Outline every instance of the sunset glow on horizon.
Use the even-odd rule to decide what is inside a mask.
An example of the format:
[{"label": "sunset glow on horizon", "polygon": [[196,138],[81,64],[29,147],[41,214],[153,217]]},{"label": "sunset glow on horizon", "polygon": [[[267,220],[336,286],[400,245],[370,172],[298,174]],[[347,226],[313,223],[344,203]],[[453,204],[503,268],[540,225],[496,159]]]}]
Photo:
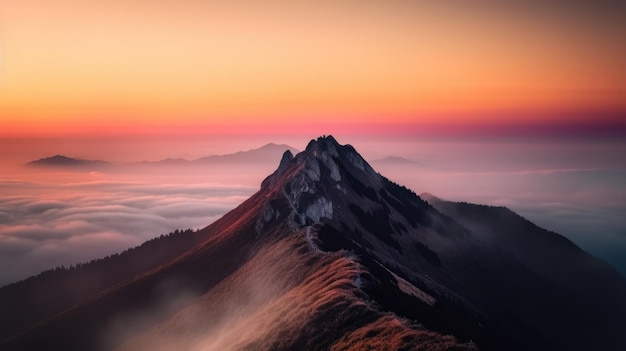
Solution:
[{"label": "sunset glow on horizon", "polygon": [[[264,1],[242,0],[0,0],[0,250],[0,286],[55,265],[76,263],[117,252],[177,228],[206,226],[255,192],[262,180],[277,168],[287,144],[294,150],[304,150],[311,139],[331,134],[342,144],[350,144],[380,173],[418,193],[429,192],[450,200],[508,207],[549,230],[556,230],[599,257],[610,261],[626,276],[626,125],[626,0],[537,0],[515,1],[475,0],[272,0]],[[62,160],[106,162],[104,169],[54,169],[30,167],[26,164],[58,154]],[[242,154],[269,145],[277,154],[197,167],[196,160],[217,155]]]},{"label": "sunset glow on horizon", "polygon": [[405,125],[438,129],[487,125],[575,123],[624,126],[626,86],[624,6],[604,0],[593,6],[578,2],[547,5],[537,2],[517,5],[488,1],[467,3],[447,1],[433,3],[399,1],[291,2],[277,0],[261,4],[250,1],[223,2],[123,1],[32,0],[6,1],[0,5],[0,136],[93,135],[173,132],[183,135],[209,129],[207,134],[242,133],[272,125],[275,133],[291,133],[309,125],[358,125],[378,131],[377,125],[386,124],[389,134],[406,130]]}]

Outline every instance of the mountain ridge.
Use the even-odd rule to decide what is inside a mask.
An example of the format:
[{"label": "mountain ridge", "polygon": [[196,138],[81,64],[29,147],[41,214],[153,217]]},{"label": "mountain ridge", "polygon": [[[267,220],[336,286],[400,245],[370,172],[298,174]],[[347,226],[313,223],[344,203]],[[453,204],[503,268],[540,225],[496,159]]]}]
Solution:
[{"label": "mountain ridge", "polygon": [[[278,168],[262,182],[258,192],[214,223],[195,234],[193,247],[176,257],[77,302],[69,308],[0,342],[8,350],[45,345],[68,349],[176,349],[364,350],[375,345],[381,349],[412,349],[420,347],[441,350],[516,350],[587,349],[593,346],[616,351],[626,344],[625,336],[620,333],[626,325],[625,283],[600,261],[595,260],[573,244],[567,244],[552,234],[503,210],[478,217],[437,208],[408,189],[393,183],[378,173],[349,145],[341,145],[331,136],[313,139],[301,153],[284,152]],[[131,332],[113,332],[117,321],[135,320]],[[529,239],[524,250],[509,251],[522,239]],[[68,334],[78,328],[81,335]]]}]

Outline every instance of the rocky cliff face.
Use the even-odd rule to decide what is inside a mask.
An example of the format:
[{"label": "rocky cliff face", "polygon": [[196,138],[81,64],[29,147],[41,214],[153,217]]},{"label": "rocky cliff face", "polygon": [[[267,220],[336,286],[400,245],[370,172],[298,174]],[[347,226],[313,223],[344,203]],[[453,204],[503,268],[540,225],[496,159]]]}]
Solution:
[{"label": "rocky cliff face", "polygon": [[262,215],[257,224],[257,229],[259,233],[271,222],[279,221],[286,218],[291,228],[296,230],[313,223],[323,221],[327,222],[333,219],[333,204],[346,204],[346,199],[355,195],[352,186],[357,179],[364,180],[371,186],[379,187],[382,182],[382,177],[376,173],[351,146],[341,146],[330,136],[311,141],[303,152],[294,157],[289,151],[285,152],[278,169],[263,182],[262,189],[269,192],[270,200],[265,207]]}]

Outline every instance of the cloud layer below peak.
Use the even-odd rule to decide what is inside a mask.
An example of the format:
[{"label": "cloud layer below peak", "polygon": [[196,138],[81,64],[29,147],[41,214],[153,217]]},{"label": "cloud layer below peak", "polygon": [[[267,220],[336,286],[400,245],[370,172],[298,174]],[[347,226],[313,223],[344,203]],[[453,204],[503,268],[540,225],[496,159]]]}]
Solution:
[{"label": "cloud layer below peak", "polygon": [[225,185],[212,183],[198,184],[154,184],[131,181],[89,182],[66,184],[52,184],[24,181],[0,181],[0,192],[7,195],[0,198],[0,286],[19,280],[53,267],[62,265],[66,266],[119,252],[157,236],[170,232],[176,229],[201,228],[211,223],[229,210],[235,207],[257,190],[253,187]]}]

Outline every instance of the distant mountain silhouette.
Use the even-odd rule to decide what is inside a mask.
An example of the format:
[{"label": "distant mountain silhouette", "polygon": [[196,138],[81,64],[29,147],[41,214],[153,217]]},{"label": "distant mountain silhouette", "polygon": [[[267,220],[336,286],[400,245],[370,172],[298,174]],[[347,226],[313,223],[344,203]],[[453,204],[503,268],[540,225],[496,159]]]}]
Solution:
[{"label": "distant mountain silhouette", "polygon": [[201,158],[191,162],[200,163],[225,162],[242,163],[249,163],[251,162],[256,163],[260,162],[265,163],[265,162],[274,163],[276,159],[279,159],[284,152],[288,150],[292,153],[297,153],[298,150],[286,144],[279,144],[269,143],[259,148],[246,151],[240,151],[235,153],[222,155],[214,155]]},{"label": "distant mountain silhouette", "polygon": [[384,165],[405,166],[416,166],[421,165],[421,163],[417,161],[397,156],[388,156],[383,158],[374,160],[373,159],[372,164],[379,165]]},{"label": "distant mountain silhouette", "polygon": [[266,178],[256,194],[214,223],[197,232],[173,233],[120,255],[71,269],[53,271],[0,289],[0,349],[5,350],[391,350],[626,350],[626,282],[608,265],[584,252],[564,237],[538,227],[506,208],[447,202],[427,194],[420,196],[378,174],[350,145],[340,145],[332,136],[314,139],[296,156],[286,150],[276,171]]},{"label": "distant mountain silhouette", "polygon": [[116,169],[121,170],[128,169],[152,167],[170,167],[174,166],[183,167],[224,167],[229,165],[247,167],[262,165],[271,165],[287,150],[295,154],[298,150],[288,145],[269,143],[259,148],[229,154],[208,156],[193,160],[188,160],[181,158],[169,158],[157,161],[144,161],[120,164],[113,164],[105,161],[97,160],[87,160],[69,157],[61,155],[57,155],[28,162],[25,166],[32,167],[44,167],[72,169],[83,169],[87,168],[96,169]]},{"label": "distant mountain silhouette", "polygon": [[272,163],[282,155],[287,150],[294,153],[298,150],[286,144],[279,144],[269,143],[259,148],[222,155],[212,155],[193,160],[188,160],[180,158],[172,159],[171,158],[158,161],[145,161],[134,163],[136,165],[171,166],[169,165],[190,166],[223,165],[231,164],[246,165],[264,163]]},{"label": "distant mountain silhouette", "polygon": [[32,161],[27,163],[26,166],[31,167],[41,167],[64,168],[89,168],[96,169],[105,168],[111,166],[111,164],[107,162],[99,160],[88,160],[73,158],[61,155],[57,155],[49,157],[40,159]]}]

